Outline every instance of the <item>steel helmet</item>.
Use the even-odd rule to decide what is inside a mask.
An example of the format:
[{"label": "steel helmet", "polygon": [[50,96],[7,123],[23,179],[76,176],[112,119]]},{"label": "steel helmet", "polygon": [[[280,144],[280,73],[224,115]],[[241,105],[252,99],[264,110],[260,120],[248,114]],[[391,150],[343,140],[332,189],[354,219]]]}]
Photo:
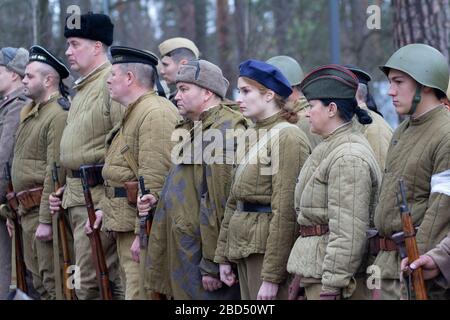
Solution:
[{"label": "steel helmet", "polygon": [[282,55],[273,57],[266,61],[266,63],[270,64],[278,68],[288,80],[292,86],[296,86],[300,84],[304,77],[304,73],[300,65],[294,58],[287,56]]},{"label": "steel helmet", "polygon": [[425,44],[409,44],[397,50],[389,59],[385,65],[379,68],[387,75],[388,75],[390,68],[404,72],[410,76],[421,85],[437,89],[446,94],[449,82],[449,67],[445,57],[437,49]]}]

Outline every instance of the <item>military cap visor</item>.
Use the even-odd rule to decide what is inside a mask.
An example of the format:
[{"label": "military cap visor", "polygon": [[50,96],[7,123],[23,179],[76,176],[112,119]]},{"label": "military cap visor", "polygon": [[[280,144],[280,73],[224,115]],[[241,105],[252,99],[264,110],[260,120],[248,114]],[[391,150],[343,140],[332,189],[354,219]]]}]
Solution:
[{"label": "military cap visor", "polygon": [[344,67],[345,67],[355,74],[357,76],[359,83],[361,83],[367,85],[372,79],[370,75],[368,73],[361,69],[353,65],[344,65]]},{"label": "military cap visor", "polygon": [[35,45],[30,48],[29,52],[29,61],[30,63],[35,61],[47,64],[48,65],[55,69],[62,79],[64,79],[68,77],[70,73],[67,67],[57,58],[50,52],[44,48],[37,45]]},{"label": "military cap visor", "polygon": [[110,48],[112,59],[112,64],[131,63],[139,63],[146,64],[154,66],[158,65],[158,59],[155,55],[150,52],[145,51],[133,48],[121,46],[113,46]]}]

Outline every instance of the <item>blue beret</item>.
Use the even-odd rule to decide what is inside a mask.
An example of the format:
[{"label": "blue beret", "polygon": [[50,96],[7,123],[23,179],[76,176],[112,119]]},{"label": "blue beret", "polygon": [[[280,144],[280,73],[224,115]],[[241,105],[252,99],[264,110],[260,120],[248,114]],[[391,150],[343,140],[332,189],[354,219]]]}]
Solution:
[{"label": "blue beret", "polygon": [[274,91],[277,94],[284,98],[288,98],[292,94],[292,90],[291,86],[289,82],[279,69],[272,65],[262,61],[250,59],[241,63],[239,67],[240,71],[239,77],[246,77],[255,81],[267,88]]}]

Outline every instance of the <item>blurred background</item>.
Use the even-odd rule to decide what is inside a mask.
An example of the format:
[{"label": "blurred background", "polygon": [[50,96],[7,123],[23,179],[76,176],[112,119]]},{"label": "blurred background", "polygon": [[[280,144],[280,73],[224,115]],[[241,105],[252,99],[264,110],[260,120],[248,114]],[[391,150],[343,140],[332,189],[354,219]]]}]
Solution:
[{"label": "blurred background", "polygon": [[387,121],[395,128],[398,124],[398,119],[387,93],[388,83],[378,67],[385,62],[396,49],[406,44],[416,42],[431,44],[449,58],[450,28],[450,0],[226,0],[11,0],[0,0],[0,47],[8,46],[29,48],[33,43],[45,46],[63,59],[66,46],[63,34],[67,8],[71,5],[79,5],[82,14],[88,11],[108,13],[115,24],[114,45],[124,45],[158,52],[157,47],[160,42],[170,37],[181,36],[189,38],[195,42],[201,51],[201,57],[219,65],[230,82],[229,98],[234,96],[239,63],[248,58],[265,60],[275,55],[289,55],[298,60],[306,73],[316,66],[331,63],[354,64],[369,72],[374,77],[369,87]]}]

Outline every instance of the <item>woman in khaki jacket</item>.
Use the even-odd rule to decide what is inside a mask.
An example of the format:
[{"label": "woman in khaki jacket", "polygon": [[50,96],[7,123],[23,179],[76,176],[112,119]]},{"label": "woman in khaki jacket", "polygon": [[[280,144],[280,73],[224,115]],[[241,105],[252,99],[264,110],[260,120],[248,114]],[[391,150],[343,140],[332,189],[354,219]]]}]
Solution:
[{"label": "woman in khaki jacket", "polygon": [[224,283],[230,286],[236,281],[236,275],[232,270],[230,262],[236,262],[242,299],[282,299],[287,297],[286,273],[286,263],[297,232],[293,197],[296,177],[311,151],[306,135],[296,126],[287,122],[281,115],[286,99],[292,92],[290,85],[279,69],[266,63],[255,60],[247,60],[240,65],[240,76],[238,81],[239,97],[237,101],[244,116],[251,118],[255,124],[239,137],[249,141],[244,143],[246,157],[239,157],[239,150],[242,145],[238,145],[238,162],[223,221],[216,251],[215,262],[220,264],[220,277]]},{"label": "woman in khaki jacket", "polygon": [[297,221],[300,226],[299,236],[290,254],[287,267],[288,272],[300,276],[301,286],[305,288],[306,299],[335,299],[348,298],[357,299],[366,298],[365,274],[367,253],[366,231],[371,223],[378,195],[378,191],[381,180],[381,173],[373,152],[368,142],[351,121],[355,114],[361,124],[371,123],[371,119],[365,110],[358,107],[354,97],[359,84],[356,76],[348,70],[337,65],[331,65],[316,68],[301,82],[301,89],[311,105],[307,115],[311,124],[311,131],[319,135],[324,139],[314,150],[302,169],[295,190],[295,205],[297,213]]}]

